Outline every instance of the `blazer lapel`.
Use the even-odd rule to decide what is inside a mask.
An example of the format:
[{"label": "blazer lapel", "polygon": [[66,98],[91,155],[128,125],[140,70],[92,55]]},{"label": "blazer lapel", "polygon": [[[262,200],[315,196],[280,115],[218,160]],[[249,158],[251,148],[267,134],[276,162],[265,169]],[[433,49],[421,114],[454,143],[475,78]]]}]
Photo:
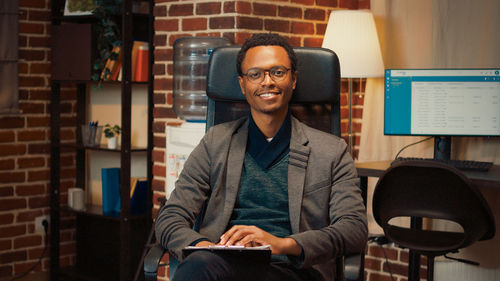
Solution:
[{"label": "blazer lapel", "polygon": [[246,149],[248,134],[248,119],[237,129],[232,137],[229,149],[226,171],[225,194],[224,206],[221,221],[224,222],[224,228],[228,225],[230,218],[232,214],[238,193],[242,170]]},{"label": "blazer lapel", "polygon": [[292,131],[290,145],[288,173],[288,182],[289,190],[288,188],[289,206],[290,220],[292,233],[299,233],[300,217],[305,179],[308,160],[310,152],[310,148],[307,146],[308,140],[305,136],[302,131],[301,125],[298,120],[292,117]]}]

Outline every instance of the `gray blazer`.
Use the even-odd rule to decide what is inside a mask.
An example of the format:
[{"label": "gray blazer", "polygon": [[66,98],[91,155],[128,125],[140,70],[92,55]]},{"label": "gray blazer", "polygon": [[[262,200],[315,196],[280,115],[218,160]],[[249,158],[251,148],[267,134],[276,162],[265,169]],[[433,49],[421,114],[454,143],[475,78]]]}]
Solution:
[{"label": "gray blazer", "polygon": [[[359,187],[359,180],[351,157],[346,151],[347,144],[340,138],[309,127],[292,117],[292,129],[290,147],[288,173],[289,193],[289,210],[292,233],[291,237],[303,248],[304,260],[292,259],[297,267],[313,267],[320,271],[325,280],[333,280],[335,275],[335,258],[349,253],[360,252],[364,249],[367,238],[367,226],[365,210]],[[167,248],[172,256],[178,259],[182,258],[181,249],[204,237],[215,243],[226,230],[236,201],[245,154],[248,134],[248,118],[241,119],[212,127],[193,151],[187,160],[167,204],[160,210],[156,222],[156,233],[158,241]],[[198,232],[192,229],[198,215],[205,204],[206,211]]]}]

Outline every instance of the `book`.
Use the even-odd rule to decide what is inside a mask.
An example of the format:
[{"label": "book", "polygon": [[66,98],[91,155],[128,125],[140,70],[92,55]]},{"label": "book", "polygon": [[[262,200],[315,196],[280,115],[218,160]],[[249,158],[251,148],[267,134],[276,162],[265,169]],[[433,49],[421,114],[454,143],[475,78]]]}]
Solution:
[{"label": "book", "polygon": [[115,72],[119,72],[118,64],[122,65],[121,64],[121,46],[114,46],[111,53],[110,58],[107,59],[105,66],[102,71],[101,73],[101,77],[100,77],[102,81],[108,81],[113,80],[112,78]]},{"label": "book", "polygon": [[144,178],[138,178],[134,179],[134,186],[131,190],[131,195],[130,208],[131,214],[142,214],[146,213],[147,203],[147,195],[148,187],[147,180]]},{"label": "book", "polygon": [[102,188],[102,204],[103,214],[107,216],[119,217],[121,207],[120,184],[120,168],[101,168]]},{"label": "book", "polygon": [[137,55],[139,48],[139,47],[144,46],[148,43],[147,42],[141,41],[134,41],[131,53],[131,78],[134,82],[135,80],[137,64]]}]

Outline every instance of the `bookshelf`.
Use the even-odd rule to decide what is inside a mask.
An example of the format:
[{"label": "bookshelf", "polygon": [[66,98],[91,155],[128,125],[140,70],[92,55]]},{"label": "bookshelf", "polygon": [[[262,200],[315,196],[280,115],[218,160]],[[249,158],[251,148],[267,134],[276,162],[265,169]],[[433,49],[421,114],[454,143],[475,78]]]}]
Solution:
[{"label": "bookshelf", "polygon": [[[152,134],[153,84],[152,72],[153,58],[153,0],[141,1],[123,0],[118,13],[113,17],[121,31],[121,43],[122,66],[121,81],[110,81],[102,82],[120,97],[117,102],[121,116],[119,123],[122,127],[121,144],[117,149],[109,149],[105,146],[88,147],[83,145],[80,127],[89,123],[89,107],[93,106],[89,94],[95,83],[92,79],[92,66],[97,54],[97,50],[95,25],[98,20],[93,16],[63,16],[64,0],[53,0],[51,4],[51,16],[53,33],[50,120],[51,133],[50,210],[51,221],[50,226],[50,280],[134,280],[144,245],[152,223],[151,215],[152,203],[152,159],[153,138]],[[76,163],[75,186],[90,189],[89,166],[94,165],[90,158],[90,154],[102,157],[114,158],[120,168],[120,187],[121,207],[119,217],[113,217],[103,214],[101,206],[89,203],[84,211],[76,211],[69,208],[61,200],[60,174],[61,170],[61,151],[74,151]],[[131,215],[130,204],[130,186],[133,162],[137,155],[146,160],[146,176],[148,183],[146,214]],[[60,143],[61,104],[61,87],[76,87],[76,143]],[[139,88],[145,91],[147,117],[142,127],[147,127],[147,139],[138,146],[132,144],[132,122],[133,100]],[[76,265],[62,268],[60,259],[61,243],[60,230],[69,227],[60,218],[74,217],[76,248]],[[132,48],[135,40],[147,42],[149,47],[148,81],[136,82],[132,76]],[[133,12],[137,3],[147,7],[146,12]]]}]

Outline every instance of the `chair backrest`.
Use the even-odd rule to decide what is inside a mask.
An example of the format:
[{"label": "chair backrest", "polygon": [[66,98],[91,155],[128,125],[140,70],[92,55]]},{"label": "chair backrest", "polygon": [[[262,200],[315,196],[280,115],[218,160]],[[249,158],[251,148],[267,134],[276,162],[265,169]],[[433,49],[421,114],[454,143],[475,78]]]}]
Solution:
[{"label": "chair backrest", "polygon": [[[291,101],[291,108],[293,115],[303,122],[318,129],[340,136],[340,70],[338,58],[335,53],[327,49],[298,47],[294,48],[298,61],[298,70],[297,83]],[[237,77],[236,58],[240,47],[236,46],[216,48],[210,58],[209,62],[206,88],[208,99],[207,122],[207,129],[214,125],[236,119],[248,114],[249,110],[245,97],[241,92]]]},{"label": "chair backrest", "polygon": [[[491,239],[496,231],[492,213],[487,203],[481,194],[459,170],[444,164],[433,161],[405,161],[392,166],[380,177],[375,189],[373,199],[373,214],[377,223],[383,228],[386,236],[392,241],[399,245],[429,256],[438,256],[467,246],[479,240]],[[410,229],[391,224],[390,220],[397,217],[407,217],[441,219],[453,222],[461,226],[463,231],[452,232],[423,229]]]}]

